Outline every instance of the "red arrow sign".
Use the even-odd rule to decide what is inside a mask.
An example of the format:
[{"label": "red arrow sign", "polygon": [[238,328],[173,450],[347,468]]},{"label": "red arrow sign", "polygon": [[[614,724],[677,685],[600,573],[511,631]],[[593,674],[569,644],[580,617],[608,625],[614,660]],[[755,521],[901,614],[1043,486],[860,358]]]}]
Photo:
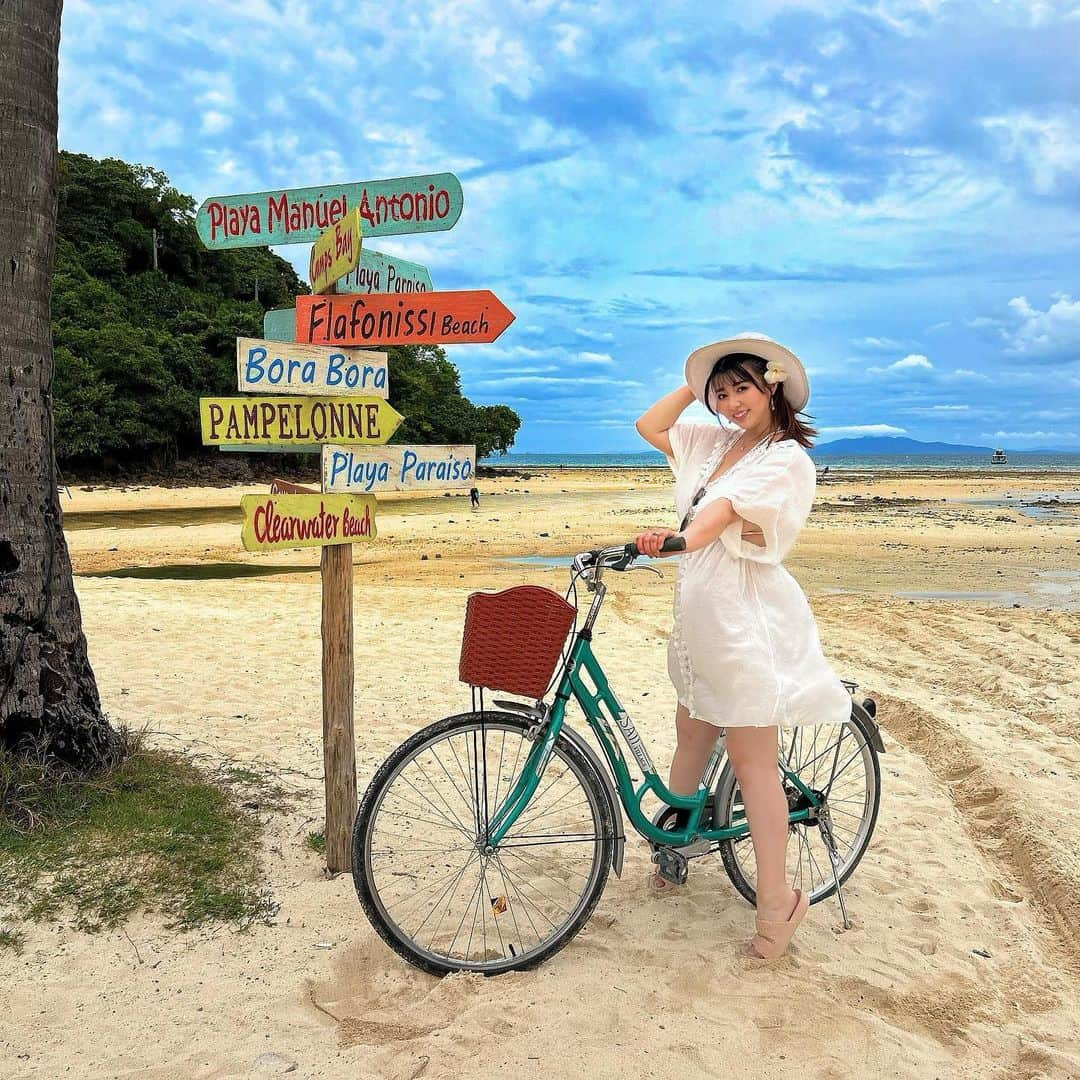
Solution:
[{"label": "red arrow sign", "polygon": [[296,341],[301,343],[366,345],[378,343],[383,345],[485,343],[495,341],[515,317],[491,291],[430,292],[409,295],[387,294],[300,296],[296,297]]}]

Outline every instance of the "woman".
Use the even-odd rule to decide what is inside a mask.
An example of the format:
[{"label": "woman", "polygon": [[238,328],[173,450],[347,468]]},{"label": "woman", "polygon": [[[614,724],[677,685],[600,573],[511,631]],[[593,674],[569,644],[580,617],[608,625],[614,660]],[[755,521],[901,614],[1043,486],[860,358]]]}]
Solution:
[{"label": "woman", "polygon": [[[781,564],[812,508],[816,470],[805,450],[817,432],[797,417],[809,398],[807,377],[800,361],[784,347],[762,336],[745,335],[699,348],[686,360],[686,385],[656,402],[635,424],[643,438],[666,455],[676,478],[675,499],[686,550],[680,561],[674,596],[674,625],[668,648],[668,671],[677,692],[677,745],[669,785],[677,794],[694,794],[719,733],[726,732],[726,749],[742,793],[757,864],[757,932],[749,945],[750,954],[767,959],[782,954],[808,909],[808,896],[786,881],[787,804],[777,769],[778,726],[844,722],[850,717],[850,696],[823,656],[813,616],[802,590]],[[675,422],[696,397],[718,418],[735,426]],[[637,538],[638,550],[654,558],[673,529],[652,529]],[[675,888],[657,877],[656,889]]]}]

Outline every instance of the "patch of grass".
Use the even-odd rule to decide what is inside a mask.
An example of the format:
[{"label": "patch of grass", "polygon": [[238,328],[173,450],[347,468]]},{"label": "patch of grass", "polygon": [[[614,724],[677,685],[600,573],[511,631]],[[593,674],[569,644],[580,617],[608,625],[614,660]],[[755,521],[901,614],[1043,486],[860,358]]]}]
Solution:
[{"label": "patch of grass", "polygon": [[321,856],[325,855],[326,846],[325,833],[321,831],[309,833],[305,841],[306,846],[312,851]]},{"label": "patch of grass", "polygon": [[25,939],[25,935],[20,931],[4,928],[0,928],[0,952],[6,951],[11,951],[17,954],[21,953]]},{"label": "patch of grass", "polygon": [[277,906],[261,883],[259,870],[260,802],[251,800],[251,787],[263,777],[203,773],[183,756],[142,748],[140,739],[128,737],[127,754],[117,764],[87,777],[55,762],[0,753],[0,908],[16,918],[57,919],[71,913],[78,928],[89,930],[116,926],[137,909],[163,912],[171,926],[186,928],[214,919],[245,925],[274,915]]}]

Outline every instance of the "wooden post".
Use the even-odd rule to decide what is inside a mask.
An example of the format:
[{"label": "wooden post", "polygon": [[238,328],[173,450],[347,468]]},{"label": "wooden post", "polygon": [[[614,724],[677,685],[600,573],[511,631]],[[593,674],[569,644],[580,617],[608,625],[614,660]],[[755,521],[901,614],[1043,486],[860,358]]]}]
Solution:
[{"label": "wooden post", "polygon": [[325,794],[326,803],[325,850],[327,868],[331,873],[348,872],[351,866],[351,832],[357,805],[357,792],[354,741],[353,565],[351,544],[323,546],[321,561],[322,600],[322,688]]},{"label": "wooden post", "polygon": [[[332,874],[351,871],[351,835],[357,804],[354,728],[354,650],[352,545],[341,544],[322,547],[321,559],[322,615],[321,619],[324,776],[326,815],[324,835],[327,870]],[[324,289],[331,294],[337,290],[332,281]]]}]

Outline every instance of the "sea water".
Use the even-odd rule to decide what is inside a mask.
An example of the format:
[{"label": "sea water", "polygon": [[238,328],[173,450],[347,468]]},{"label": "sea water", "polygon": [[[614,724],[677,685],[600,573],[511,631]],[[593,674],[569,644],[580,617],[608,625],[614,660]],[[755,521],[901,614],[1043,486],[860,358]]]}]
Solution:
[{"label": "sea water", "polygon": [[[1009,451],[1007,465],[991,465],[988,454],[961,453],[953,454],[873,454],[849,455],[830,453],[827,444],[809,451],[817,466],[843,470],[982,471],[1000,472],[1004,477],[1011,471],[1032,471],[1065,472],[1080,471],[1080,453],[1044,453],[1021,451]],[[658,450],[632,453],[511,453],[486,457],[478,463],[488,467],[521,468],[633,469],[666,467],[666,458]]]}]

